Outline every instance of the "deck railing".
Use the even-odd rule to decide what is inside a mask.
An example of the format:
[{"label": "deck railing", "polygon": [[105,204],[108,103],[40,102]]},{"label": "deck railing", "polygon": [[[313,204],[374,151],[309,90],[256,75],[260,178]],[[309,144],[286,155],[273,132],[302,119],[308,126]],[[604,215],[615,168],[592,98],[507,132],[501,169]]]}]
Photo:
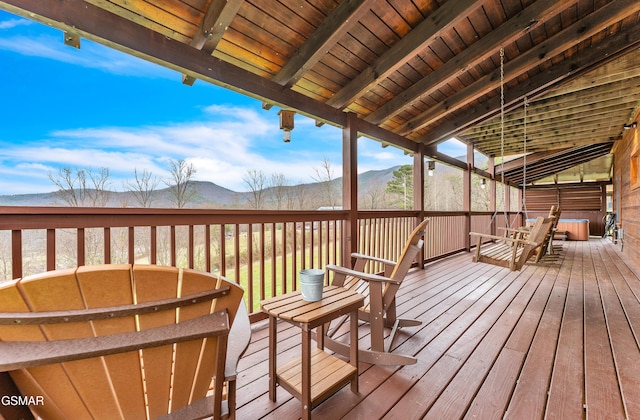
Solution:
[{"label": "deck railing", "polygon": [[[246,288],[250,313],[258,312],[260,299],[296,290],[299,270],[306,268],[323,268],[328,264],[342,264],[342,230],[348,213],[344,211],[247,211],[90,208],[26,207],[0,207],[0,281],[56,269],[103,263],[145,263],[186,267],[220,274]],[[360,211],[358,215],[359,241],[357,245],[358,252],[393,260],[397,259],[407,238],[421,214],[414,211]],[[450,213],[428,212],[421,215],[430,218],[424,246],[424,260],[432,260],[466,249],[467,227],[485,223],[482,232],[491,219],[490,215],[471,215],[463,212]]]}]

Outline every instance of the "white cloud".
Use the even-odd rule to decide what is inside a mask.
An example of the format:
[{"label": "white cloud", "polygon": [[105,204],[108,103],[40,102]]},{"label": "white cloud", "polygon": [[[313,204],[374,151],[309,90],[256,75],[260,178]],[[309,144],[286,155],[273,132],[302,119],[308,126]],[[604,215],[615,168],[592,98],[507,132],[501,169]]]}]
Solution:
[{"label": "white cloud", "polygon": [[126,76],[166,78],[176,79],[176,72],[158,65],[87,40],[81,39],[81,51],[65,45],[62,41],[62,34],[58,37],[47,35],[28,36],[22,35],[3,36],[0,40],[0,50],[10,51],[25,56],[38,57],[71,64],[87,68],[97,69],[112,74]]},{"label": "white cloud", "polygon": [[16,18],[18,19],[12,19],[1,21],[0,22],[0,30],[6,30],[15,28],[21,26],[28,26],[34,23],[33,21],[26,19]]}]

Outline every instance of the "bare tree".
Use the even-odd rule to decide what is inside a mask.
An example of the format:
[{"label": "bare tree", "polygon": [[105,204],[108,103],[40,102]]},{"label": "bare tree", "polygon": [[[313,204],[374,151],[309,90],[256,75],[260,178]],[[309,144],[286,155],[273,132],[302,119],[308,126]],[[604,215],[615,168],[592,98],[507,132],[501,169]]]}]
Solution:
[{"label": "bare tree", "polygon": [[367,189],[360,197],[361,205],[363,209],[376,209],[380,208],[384,204],[385,198],[385,190],[384,186],[380,185],[370,185]]},{"label": "bare tree", "polygon": [[288,204],[287,199],[287,192],[289,188],[289,182],[283,173],[273,173],[270,179],[269,186],[271,189],[271,199],[274,205],[277,210],[281,210]]},{"label": "bare tree", "polygon": [[165,182],[177,207],[181,208],[185,207],[188,203],[194,199],[196,192],[193,188],[191,181],[196,172],[196,170],[192,163],[189,163],[184,160],[170,160],[170,167],[171,179]]},{"label": "bare tree", "polygon": [[337,197],[334,182],[334,171],[326,155],[322,160],[320,168],[314,168],[315,176],[311,176],[316,182],[320,183],[323,193],[324,204],[333,207],[337,206]]},{"label": "bare tree", "polygon": [[301,183],[293,187],[288,191],[290,192],[288,200],[289,204],[289,209],[293,209],[297,202],[297,209],[306,209],[307,200],[308,196],[308,184]]},{"label": "bare tree", "polygon": [[266,178],[263,171],[253,169],[247,171],[243,179],[247,185],[251,194],[248,198],[249,206],[253,209],[262,209],[264,206],[264,190],[266,186]]},{"label": "bare tree", "polygon": [[140,173],[134,168],[134,181],[127,181],[125,186],[132,194],[139,206],[146,208],[150,208],[153,200],[153,194],[160,181],[158,177],[152,175],[152,173],[145,169]]},{"label": "bare tree", "polygon": [[109,181],[109,168],[101,168],[98,172],[94,172],[90,169],[76,169],[75,171],[68,167],[60,168],[57,175],[49,174],[49,179],[58,187],[57,196],[69,206],[76,207],[84,206],[99,207],[103,207],[107,205],[109,199],[110,193],[108,189]]}]

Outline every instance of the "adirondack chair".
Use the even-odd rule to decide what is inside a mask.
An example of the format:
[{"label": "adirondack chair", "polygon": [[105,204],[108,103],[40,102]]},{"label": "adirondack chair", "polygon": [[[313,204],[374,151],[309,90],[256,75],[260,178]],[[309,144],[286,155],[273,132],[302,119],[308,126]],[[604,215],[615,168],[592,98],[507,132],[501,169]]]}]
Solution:
[{"label": "adirondack chair", "polygon": [[[406,365],[415,363],[416,359],[410,356],[390,353],[391,346],[399,328],[420,325],[421,321],[408,319],[397,319],[396,314],[396,294],[402,283],[408,271],[422,247],[425,230],[429,220],[425,219],[411,233],[397,262],[356,253],[352,254],[355,259],[355,263],[352,269],[342,267],[334,265],[327,265],[327,270],[334,273],[332,285],[353,289],[366,296],[365,305],[359,312],[359,319],[370,325],[371,348],[359,350],[359,360],[367,363],[387,365]],[[325,343],[326,347],[341,354],[349,356],[349,345],[336,339],[339,328],[344,322],[344,318],[340,321],[326,330]],[[372,262],[382,264],[384,271],[380,274],[370,274],[365,271],[367,264]],[[389,335],[385,340],[384,333],[385,328],[390,329]]]},{"label": "adirondack chair", "polygon": [[[0,372],[8,372],[23,396],[40,396],[44,402],[30,407],[35,414],[45,419],[116,418],[132,419],[161,418],[226,418],[234,413],[223,400],[225,364],[232,375],[235,369],[226,359],[229,331],[242,314],[242,288],[222,278],[187,269],[136,264],[85,266],[76,269],[58,270],[0,284]],[[235,394],[235,390],[229,390],[228,395]]]},{"label": "adirondack chair", "polygon": [[[478,237],[473,261],[487,263],[508,268],[512,271],[519,271],[524,265],[534,254],[537,248],[541,246],[546,236],[550,231],[553,219],[548,218],[538,217],[534,224],[528,232],[521,230],[512,236],[500,236],[471,232],[470,235]],[[483,244],[485,239],[490,239],[498,242],[492,243]]]}]

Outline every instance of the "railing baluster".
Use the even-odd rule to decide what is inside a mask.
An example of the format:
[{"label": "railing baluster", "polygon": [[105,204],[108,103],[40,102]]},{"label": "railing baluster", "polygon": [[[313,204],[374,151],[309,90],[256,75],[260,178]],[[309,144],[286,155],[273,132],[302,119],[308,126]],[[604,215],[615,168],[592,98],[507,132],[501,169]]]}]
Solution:
[{"label": "railing baluster", "polygon": [[135,228],[132,226],[128,228],[128,260],[129,264],[134,264],[135,262]]},{"label": "railing baluster", "polygon": [[77,250],[77,265],[79,266],[85,264],[85,237],[84,233],[85,229],[83,228],[78,228],[76,234]]},{"label": "railing baluster", "polygon": [[[247,287],[249,291],[249,298],[251,302],[252,300],[254,287],[253,274],[253,227],[250,222],[247,227],[247,239],[246,243],[247,251]],[[264,292],[263,287],[260,287],[260,299],[264,299]]]},{"label": "railing baluster", "polygon": [[22,230],[13,230],[11,242],[12,242],[12,275],[14,279],[21,278],[22,276]]},{"label": "railing baluster", "polygon": [[287,293],[288,289],[286,282],[287,277],[286,276],[286,269],[288,257],[287,248],[287,222],[283,222],[281,232],[281,294]]},{"label": "railing baluster", "polygon": [[56,266],[56,229],[46,229],[46,267],[47,271],[55,270]]},{"label": "railing baluster", "polygon": [[187,247],[188,261],[188,266],[190,269],[194,269],[195,265],[194,256],[195,248],[194,225],[189,224],[188,229],[188,243]]},{"label": "railing baluster", "polygon": [[[293,229],[292,236],[293,240],[292,251],[292,262],[291,275],[292,283],[291,287],[293,291],[297,290],[297,284],[296,280],[298,259],[297,260],[298,234],[298,222],[293,222]],[[304,234],[304,221],[302,224],[302,231]]]},{"label": "railing baluster", "polygon": [[176,238],[176,227],[177,226],[174,225],[170,226],[170,251],[171,265],[176,267],[177,263],[177,259]]},{"label": "railing baluster", "polygon": [[276,223],[271,223],[271,266],[271,277],[270,281],[271,285],[271,296],[276,296],[276,273],[277,257],[276,259],[277,254],[276,233]]},{"label": "railing baluster", "polygon": [[150,263],[153,264],[157,264],[157,227],[155,226],[151,226],[150,233],[150,242],[149,246],[150,258]]}]

